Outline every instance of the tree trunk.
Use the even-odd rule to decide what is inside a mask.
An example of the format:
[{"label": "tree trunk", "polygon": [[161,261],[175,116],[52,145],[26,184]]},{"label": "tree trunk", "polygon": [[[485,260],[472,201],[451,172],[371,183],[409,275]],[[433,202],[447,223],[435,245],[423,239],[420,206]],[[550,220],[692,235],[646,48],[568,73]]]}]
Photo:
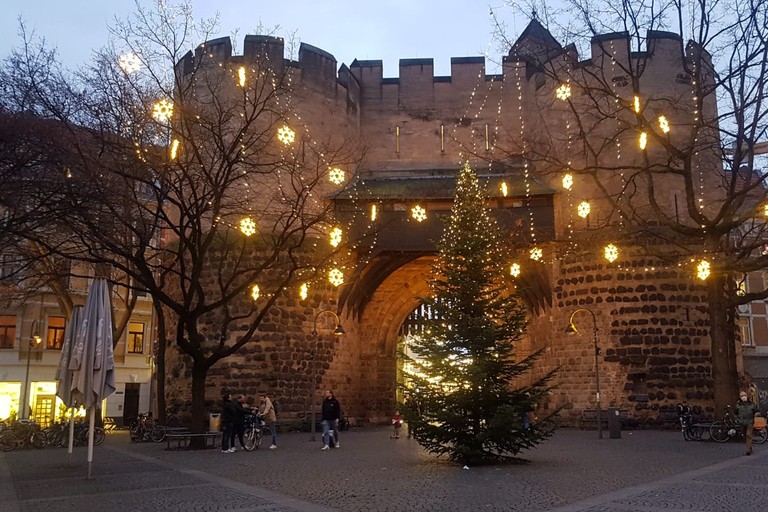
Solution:
[{"label": "tree trunk", "polygon": [[162,305],[159,301],[154,300],[153,304],[156,314],[155,314],[158,338],[157,342],[156,363],[155,372],[157,401],[158,419],[162,425],[167,425],[167,412],[165,392],[166,361],[165,359],[167,342],[165,320]]},{"label": "tree trunk", "polygon": [[[192,406],[191,410],[192,418],[192,423],[191,427],[193,433],[202,433],[206,432],[208,428],[207,419],[205,413],[205,394],[206,388],[205,383],[209,367],[206,361],[194,360],[192,370]],[[201,438],[193,438],[190,444],[190,448],[205,448],[205,439]],[[194,442],[199,440],[199,444]]]},{"label": "tree trunk", "polygon": [[734,404],[738,396],[738,378],[736,362],[735,327],[729,319],[726,303],[725,288],[727,276],[713,275],[707,282],[707,287],[710,327],[712,366],[712,373],[714,384],[715,417],[720,418],[723,414],[725,405]]}]

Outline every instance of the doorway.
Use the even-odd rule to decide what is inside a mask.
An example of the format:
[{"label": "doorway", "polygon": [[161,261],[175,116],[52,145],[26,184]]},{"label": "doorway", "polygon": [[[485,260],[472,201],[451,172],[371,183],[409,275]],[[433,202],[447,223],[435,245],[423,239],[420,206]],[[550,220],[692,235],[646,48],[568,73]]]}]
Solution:
[{"label": "doorway", "polygon": [[123,425],[129,425],[139,416],[140,383],[126,383],[125,386],[123,410]]}]

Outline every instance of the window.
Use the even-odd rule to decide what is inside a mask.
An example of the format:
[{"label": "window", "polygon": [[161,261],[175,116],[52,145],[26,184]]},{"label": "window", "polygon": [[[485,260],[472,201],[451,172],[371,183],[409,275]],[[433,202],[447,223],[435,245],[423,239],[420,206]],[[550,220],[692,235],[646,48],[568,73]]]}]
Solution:
[{"label": "window", "polygon": [[134,323],[129,323],[128,344],[128,353],[143,353],[144,323]]},{"label": "window", "polygon": [[47,349],[53,349],[60,350],[62,347],[66,322],[65,317],[51,316],[48,319],[47,342]]},{"label": "window", "polygon": [[5,316],[0,316],[0,349],[9,348],[14,348],[16,331],[16,315],[7,315]]}]

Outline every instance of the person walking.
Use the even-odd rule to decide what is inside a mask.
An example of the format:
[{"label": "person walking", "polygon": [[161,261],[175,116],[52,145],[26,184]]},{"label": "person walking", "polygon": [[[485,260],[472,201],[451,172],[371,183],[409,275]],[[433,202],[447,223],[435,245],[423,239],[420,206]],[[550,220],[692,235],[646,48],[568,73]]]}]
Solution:
[{"label": "person walking", "polygon": [[341,415],[341,411],[339,402],[334,396],[332,390],[327,390],[325,394],[326,396],[322,404],[322,416],[323,438],[324,446],[320,449],[325,450],[329,449],[329,436],[332,431],[334,438],[335,448],[340,448],[338,429],[338,421]]},{"label": "person walking", "polygon": [[276,438],[276,412],[272,401],[264,394],[260,394],[260,405],[258,411],[258,416],[259,422],[264,421],[269,427],[272,438],[272,443],[269,449],[277,449]]},{"label": "person walking", "polygon": [[234,410],[233,433],[231,453],[235,451],[235,437],[238,438],[242,448],[245,448],[244,436],[245,428],[245,416],[246,412],[243,406],[245,399],[245,395],[241,394],[232,403]]},{"label": "person walking", "polygon": [[227,395],[223,397],[223,404],[221,416],[222,433],[221,448],[221,453],[232,453],[234,450],[234,428],[235,410],[231,399],[231,395]]},{"label": "person walking", "polygon": [[740,391],[740,399],[736,406],[736,423],[741,427],[741,431],[746,440],[746,455],[752,455],[752,444],[753,430],[755,415],[758,411],[756,405],[750,400],[747,391]]}]

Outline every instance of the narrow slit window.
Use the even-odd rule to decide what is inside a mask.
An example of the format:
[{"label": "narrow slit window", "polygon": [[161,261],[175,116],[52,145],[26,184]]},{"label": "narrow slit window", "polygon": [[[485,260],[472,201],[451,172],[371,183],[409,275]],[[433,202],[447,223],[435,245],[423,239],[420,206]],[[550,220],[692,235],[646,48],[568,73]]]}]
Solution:
[{"label": "narrow slit window", "polygon": [[444,125],[441,124],[440,127],[440,138],[441,148],[441,152],[443,152],[445,151],[444,140]]},{"label": "narrow slit window", "polygon": [[400,126],[396,127],[396,153],[399,153],[400,151]]},{"label": "narrow slit window", "polygon": [[488,124],[485,124],[485,149],[486,151],[490,150],[489,128]]}]

